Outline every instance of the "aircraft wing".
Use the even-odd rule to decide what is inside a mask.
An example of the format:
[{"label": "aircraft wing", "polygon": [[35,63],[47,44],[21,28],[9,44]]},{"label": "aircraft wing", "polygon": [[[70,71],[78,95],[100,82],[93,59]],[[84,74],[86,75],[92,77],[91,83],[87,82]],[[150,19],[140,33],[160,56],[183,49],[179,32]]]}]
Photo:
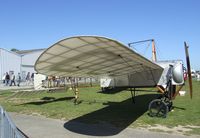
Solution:
[{"label": "aircraft wing", "polygon": [[[64,39],[56,43],[43,52],[36,62],[35,66],[35,70],[39,73],[47,75],[60,76],[86,77],[93,77],[106,76],[117,77],[115,76],[133,75],[138,76],[138,74],[143,75],[147,80],[154,79],[154,83],[157,83],[157,79],[159,80],[161,74],[163,70],[163,68],[152,62],[134,51],[126,46],[122,44],[117,41],[103,37],[95,36],[78,36],[76,37],[72,37]],[[143,78],[141,81],[145,81]]]}]

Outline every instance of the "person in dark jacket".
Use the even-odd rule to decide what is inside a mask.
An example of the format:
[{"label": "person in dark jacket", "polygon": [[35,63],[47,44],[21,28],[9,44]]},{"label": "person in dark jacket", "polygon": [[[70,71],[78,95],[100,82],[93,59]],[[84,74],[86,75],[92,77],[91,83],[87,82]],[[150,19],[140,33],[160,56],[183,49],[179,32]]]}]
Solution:
[{"label": "person in dark jacket", "polygon": [[5,81],[7,87],[9,84],[10,78],[10,74],[9,76],[8,72],[6,72]]},{"label": "person in dark jacket", "polygon": [[16,78],[18,88],[19,87],[21,82],[21,76],[19,72]]}]

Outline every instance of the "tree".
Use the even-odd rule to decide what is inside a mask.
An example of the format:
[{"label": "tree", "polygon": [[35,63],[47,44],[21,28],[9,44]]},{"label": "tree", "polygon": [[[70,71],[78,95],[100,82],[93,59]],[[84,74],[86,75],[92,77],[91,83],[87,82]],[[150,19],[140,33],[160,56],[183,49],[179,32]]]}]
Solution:
[{"label": "tree", "polygon": [[13,48],[9,51],[15,52],[20,51],[18,49],[14,48]]}]

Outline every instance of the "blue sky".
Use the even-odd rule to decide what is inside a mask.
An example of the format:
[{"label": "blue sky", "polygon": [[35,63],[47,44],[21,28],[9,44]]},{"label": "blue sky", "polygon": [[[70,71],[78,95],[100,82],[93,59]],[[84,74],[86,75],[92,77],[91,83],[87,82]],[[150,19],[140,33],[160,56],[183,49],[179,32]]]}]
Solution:
[{"label": "blue sky", "polygon": [[[46,48],[58,41],[67,37],[78,35],[99,35],[115,39],[125,44],[135,41],[155,38],[158,55],[158,59],[162,60],[181,59],[185,61],[185,56],[183,44],[185,40],[191,48],[189,49],[192,68],[200,70],[200,63],[199,59],[200,55],[200,0],[0,0],[0,47],[7,49],[16,48],[22,50],[27,49]],[[140,52],[148,57],[151,52],[151,48],[148,48],[148,52]],[[135,46],[139,51],[140,47],[144,48],[146,46]]]}]

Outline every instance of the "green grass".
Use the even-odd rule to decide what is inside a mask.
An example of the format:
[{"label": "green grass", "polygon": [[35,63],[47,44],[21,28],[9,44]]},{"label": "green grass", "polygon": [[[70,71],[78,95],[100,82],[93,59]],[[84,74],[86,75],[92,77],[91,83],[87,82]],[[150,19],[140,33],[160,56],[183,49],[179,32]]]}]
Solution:
[{"label": "green grass", "polygon": [[[146,127],[158,124],[166,126],[172,128],[179,125],[186,126],[190,125],[193,126],[200,126],[200,82],[193,81],[193,99],[191,100],[189,96],[188,89],[189,89],[188,84],[182,88],[187,91],[186,96],[178,96],[174,101],[174,105],[175,107],[173,112],[169,112],[167,118],[153,118],[148,116],[148,103],[159,95],[155,92],[151,91],[155,89],[144,89],[150,92],[138,92],[137,95],[135,104],[132,103],[131,95],[129,91],[125,90],[117,92],[113,91],[109,93],[101,93],[99,86],[92,87],[79,88],[80,94],[79,98],[80,104],[74,106],[73,99],[74,95],[72,91],[68,90],[69,91],[49,92],[35,92],[19,93],[13,96],[14,92],[6,91],[0,92],[0,103],[7,111],[12,112],[16,112],[28,114],[38,114],[43,115],[47,117],[68,120],[91,123],[99,123],[104,122],[112,124],[123,128],[128,127],[139,127],[141,126]],[[195,128],[187,134],[199,134],[200,128]]]}]

